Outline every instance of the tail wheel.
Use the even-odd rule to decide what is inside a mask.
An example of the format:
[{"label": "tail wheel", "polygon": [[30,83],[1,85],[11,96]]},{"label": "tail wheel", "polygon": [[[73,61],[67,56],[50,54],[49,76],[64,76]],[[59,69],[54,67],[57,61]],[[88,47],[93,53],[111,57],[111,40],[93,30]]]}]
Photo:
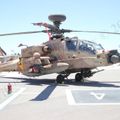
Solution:
[{"label": "tail wheel", "polygon": [[64,76],[62,75],[58,75],[56,80],[58,84],[59,82],[61,85],[64,81]]},{"label": "tail wheel", "polygon": [[81,73],[77,73],[75,76],[75,81],[78,82],[82,82],[83,81],[83,77]]}]

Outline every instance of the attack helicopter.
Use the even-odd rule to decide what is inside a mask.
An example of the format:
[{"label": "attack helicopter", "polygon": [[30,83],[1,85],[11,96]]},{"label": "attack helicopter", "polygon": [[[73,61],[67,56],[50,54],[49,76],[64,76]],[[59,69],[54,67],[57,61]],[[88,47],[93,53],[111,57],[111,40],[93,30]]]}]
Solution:
[{"label": "attack helicopter", "polygon": [[[61,83],[72,73],[76,73],[75,78],[75,82],[79,81],[79,82],[83,81],[83,78],[90,77],[96,72],[92,72],[92,70],[100,66],[105,66],[110,65],[116,63],[120,61],[120,55],[117,50],[111,50],[106,52],[102,45],[88,40],[84,40],[80,39],[77,37],[68,37],[64,36],[64,33],[77,32],[97,33],[112,34],[120,34],[120,33],[111,32],[93,31],[84,31],[74,30],[64,29],[60,29],[60,24],[66,20],[66,16],[64,15],[51,15],[47,18],[54,24],[42,23],[43,22],[37,23],[33,23],[33,25],[42,26],[46,28],[45,30],[40,31],[36,31],[24,32],[14,33],[0,34],[0,36],[15,35],[27,34],[38,33],[47,33],[49,37],[48,41],[40,45],[34,46],[28,46],[25,48],[21,49],[21,55],[15,59],[10,60],[4,63],[4,62],[0,64],[0,72],[5,71],[18,71],[27,76],[39,76],[54,73],[58,73],[58,75],[56,79],[57,83]],[[23,45],[21,44],[20,43],[19,47]]]}]

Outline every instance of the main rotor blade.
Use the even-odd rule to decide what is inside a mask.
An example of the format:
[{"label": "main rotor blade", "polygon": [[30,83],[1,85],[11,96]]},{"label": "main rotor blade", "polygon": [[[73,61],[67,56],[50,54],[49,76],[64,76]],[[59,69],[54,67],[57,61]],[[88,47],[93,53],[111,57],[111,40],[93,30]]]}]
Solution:
[{"label": "main rotor blade", "polygon": [[96,33],[109,34],[113,34],[120,35],[120,33],[118,32],[110,32],[98,31],[85,31],[73,30],[69,31],[72,32],[77,32],[90,33]]},{"label": "main rotor blade", "polygon": [[13,35],[17,35],[30,34],[38,33],[45,32],[43,33],[47,32],[43,30],[44,31],[34,31],[22,32],[12,33],[0,34],[0,36],[6,36]]}]

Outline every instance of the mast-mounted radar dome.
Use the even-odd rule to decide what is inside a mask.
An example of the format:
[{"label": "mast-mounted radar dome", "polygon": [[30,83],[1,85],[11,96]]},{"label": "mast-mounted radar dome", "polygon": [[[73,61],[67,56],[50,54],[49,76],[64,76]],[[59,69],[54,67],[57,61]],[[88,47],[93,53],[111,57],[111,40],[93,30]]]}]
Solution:
[{"label": "mast-mounted radar dome", "polygon": [[66,16],[64,15],[51,15],[47,18],[51,21],[54,22],[62,22],[66,20]]},{"label": "mast-mounted radar dome", "polygon": [[66,16],[64,15],[51,15],[47,18],[54,23],[55,27],[59,28],[59,27],[61,23],[62,22],[66,20]]}]

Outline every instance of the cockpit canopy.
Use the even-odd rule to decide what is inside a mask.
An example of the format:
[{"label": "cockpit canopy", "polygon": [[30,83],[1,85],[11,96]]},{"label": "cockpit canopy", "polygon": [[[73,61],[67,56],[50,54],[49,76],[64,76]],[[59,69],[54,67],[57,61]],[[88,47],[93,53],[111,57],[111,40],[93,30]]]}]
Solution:
[{"label": "cockpit canopy", "polygon": [[92,54],[94,54],[98,52],[99,51],[103,51],[104,49],[101,44],[99,44],[86,40],[81,40],[76,37],[72,37],[74,38],[67,38],[66,42],[66,46],[68,50],[74,51],[78,50],[88,52]]}]

